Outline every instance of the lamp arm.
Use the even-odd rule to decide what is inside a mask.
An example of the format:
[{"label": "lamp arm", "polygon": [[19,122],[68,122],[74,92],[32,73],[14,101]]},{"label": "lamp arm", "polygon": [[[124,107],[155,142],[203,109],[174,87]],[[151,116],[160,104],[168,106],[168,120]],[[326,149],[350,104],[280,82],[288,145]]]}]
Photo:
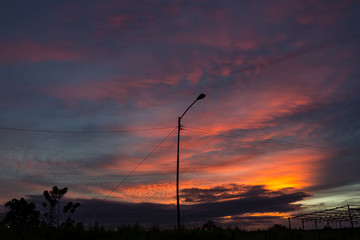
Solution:
[{"label": "lamp arm", "polygon": [[186,113],[198,100],[197,98],[185,111],[179,118],[181,120]]}]

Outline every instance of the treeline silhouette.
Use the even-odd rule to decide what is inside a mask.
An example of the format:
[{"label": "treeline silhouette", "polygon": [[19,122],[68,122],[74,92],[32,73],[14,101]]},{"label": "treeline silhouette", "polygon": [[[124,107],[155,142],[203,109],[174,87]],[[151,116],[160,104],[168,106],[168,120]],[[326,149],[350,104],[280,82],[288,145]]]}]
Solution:
[{"label": "treeline silhouette", "polygon": [[[6,225],[9,228],[17,228],[27,226],[42,226],[57,227],[66,225],[71,226],[75,224],[75,221],[70,217],[80,205],[80,203],[74,203],[70,201],[65,205],[61,211],[60,206],[60,201],[67,192],[69,188],[59,188],[55,185],[51,190],[42,192],[46,201],[40,205],[45,208],[42,215],[36,208],[35,203],[29,203],[23,198],[19,199],[13,199],[5,204],[5,207],[10,209],[6,214],[2,224]],[[66,221],[62,223],[60,223],[61,212],[68,215],[67,216]]]},{"label": "treeline silhouette", "polygon": [[[60,201],[68,191],[68,188],[59,188],[55,186],[51,190],[43,192],[44,202],[40,205],[43,207],[42,211],[37,210],[35,204],[27,201],[23,198],[10,200],[4,205],[8,210],[4,218],[0,223],[0,239],[4,240],[25,239],[34,240],[42,239],[47,240],[74,239],[79,240],[84,239],[88,240],[97,239],[120,239],[137,240],[144,239],[148,240],[152,239],[161,240],[174,239],[209,240],[213,239],[234,240],[238,239],[245,240],[255,239],[264,240],[283,240],[287,239],[308,240],[326,239],[331,240],[343,239],[348,240],[356,240],[360,239],[360,229],[334,229],[328,228],[320,230],[313,230],[289,229],[284,226],[277,224],[267,230],[247,231],[246,229],[234,228],[223,228],[216,225],[214,221],[210,220],[201,227],[186,228],[182,227],[180,231],[176,228],[161,229],[159,226],[145,227],[138,224],[132,225],[125,225],[114,228],[103,226],[97,223],[87,226],[80,222],[77,223],[71,218],[80,204],[71,202],[60,204]],[[61,223],[61,219],[66,219],[62,222]]]}]

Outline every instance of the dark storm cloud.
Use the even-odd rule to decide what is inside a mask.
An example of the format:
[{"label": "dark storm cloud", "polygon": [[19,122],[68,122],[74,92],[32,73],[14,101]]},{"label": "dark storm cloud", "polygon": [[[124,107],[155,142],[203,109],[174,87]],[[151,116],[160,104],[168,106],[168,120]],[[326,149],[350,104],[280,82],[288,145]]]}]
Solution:
[{"label": "dark storm cloud", "polygon": [[[243,223],[249,226],[252,224],[260,224],[259,220],[268,221],[277,219],[277,217],[266,216],[260,217],[240,216],[247,213],[276,212],[285,213],[297,210],[301,207],[297,202],[305,199],[310,196],[303,192],[286,193],[279,191],[272,191],[266,190],[261,186],[241,186],[233,184],[226,187],[220,186],[209,189],[203,189],[203,192],[210,193],[207,201],[211,199],[223,201],[217,201],[201,203],[190,205],[181,204],[181,214],[185,224],[197,223],[199,224],[204,223],[210,219],[216,219],[227,216],[234,216],[233,221],[239,224]],[[116,226],[120,224],[129,223],[153,224],[158,223],[163,224],[174,225],[176,218],[176,206],[168,204],[138,203],[131,203],[85,199],[70,199],[64,198],[63,202],[70,201],[80,202],[81,206],[74,217],[79,221],[85,220],[85,223],[94,223],[96,220],[103,224]],[[237,197],[238,199],[231,200],[211,198],[212,194],[216,194],[235,189],[247,189],[244,193],[231,197]],[[27,198],[38,205],[43,201],[43,197],[34,195]],[[192,189],[183,189],[185,193],[195,192],[195,196],[199,191]]]},{"label": "dark storm cloud", "polygon": [[226,193],[231,190],[239,190],[238,187],[232,188],[232,189],[228,187],[222,186],[218,186],[210,189],[203,189],[195,188],[185,189],[181,190],[181,196],[184,200],[186,202],[202,202],[213,201],[231,198],[233,195]]},{"label": "dark storm cloud", "polygon": [[[305,199],[311,195],[301,192],[287,193],[279,191],[272,191],[264,189],[264,186],[245,186],[245,192],[238,194],[229,194],[223,198],[224,199],[218,198],[219,202],[207,202],[191,205],[185,205],[181,208],[185,209],[184,217],[189,218],[200,219],[238,215],[246,213],[267,212],[291,212],[299,209],[300,205],[294,203]],[[209,194],[209,199],[215,199],[214,195],[218,195],[219,188],[209,189],[215,194]],[[236,185],[232,185],[236,188],[241,187]],[[223,200],[226,199],[237,198],[230,200]],[[225,193],[226,189],[222,192]],[[204,192],[206,192],[205,188]]]},{"label": "dark storm cloud", "polygon": [[206,189],[194,188],[189,188],[181,190],[181,196],[185,202],[210,202],[226,200],[245,197],[245,198],[249,197],[260,196],[271,196],[284,194],[280,191],[273,191],[266,189],[264,185],[249,186],[247,185],[229,184],[226,185],[218,186],[211,188]]},{"label": "dark storm cloud", "polygon": [[[310,196],[302,192],[289,194],[284,194],[272,197],[257,195],[248,196],[240,199],[218,202],[194,204],[195,205],[182,205],[181,208],[184,221],[195,222],[204,222],[207,220],[226,216],[239,215],[246,213],[267,212],[290,212],[296,210],[301,206],[297,205],[292,204],[303,199]],[[131,208],[124,211],[124,215],[131,215],[131,210],[129,209],[135,208],[140,216],[144,213],[152,213],[157,215],[158,217],[163,216],[170,219],[173,214],[169,214],[175,211],[175,206],[167,205],[157,205],[136,204],[127,206]],[[139,205],[140,209],[137,209]]]}]

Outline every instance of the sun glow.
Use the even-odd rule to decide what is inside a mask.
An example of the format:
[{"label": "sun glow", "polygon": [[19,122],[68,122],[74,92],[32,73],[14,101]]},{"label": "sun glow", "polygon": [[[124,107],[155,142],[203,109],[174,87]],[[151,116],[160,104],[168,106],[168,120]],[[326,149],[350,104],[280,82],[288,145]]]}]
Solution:
[{"label": "sun glow", "polygon": [[287,213],[273,212],[264,212],[260,213],[246,213],[241,216],[253,217],[257,217],[272,216],[280,217],[285,218],[290,218],[291,216],[291,215]]}]

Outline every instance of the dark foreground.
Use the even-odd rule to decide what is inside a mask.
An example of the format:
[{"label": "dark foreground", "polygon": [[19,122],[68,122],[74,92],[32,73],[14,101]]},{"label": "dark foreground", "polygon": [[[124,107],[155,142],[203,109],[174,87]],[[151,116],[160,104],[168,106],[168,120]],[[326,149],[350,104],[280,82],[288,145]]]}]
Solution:
[{"label": "dark foreground", "polygon": [[[7,240],[25,239],[34,240],[42,239],[47,240],[58,240],[62,239],[69,240],[74,239],[79,240],[84,239],[89,240],[93,239],[110,240],[114,239],[129,240],[174,240],[178,239],[178,231],[175,229],[162,230],[156,227],[148,228],[143,228],[139,226],[123,226],[116,229],[106,229],[100,226],[95,226],[88,228],[84,228],[83,226],[51,228],[49,227],[37,227],[9,228],[3,225],[0,228],[0,240]],[[272,229],[261,231],[247,231],[238,229],[222,228],[217,228],[209,230],[199,229],[183,229],[181,233],[181,239],[198,240],[207,240],[211,239],[228,240],[308,240],[360,240],[360,229],[338,229],[310,230],[304,231],[300,230],[278,229]]]}]

